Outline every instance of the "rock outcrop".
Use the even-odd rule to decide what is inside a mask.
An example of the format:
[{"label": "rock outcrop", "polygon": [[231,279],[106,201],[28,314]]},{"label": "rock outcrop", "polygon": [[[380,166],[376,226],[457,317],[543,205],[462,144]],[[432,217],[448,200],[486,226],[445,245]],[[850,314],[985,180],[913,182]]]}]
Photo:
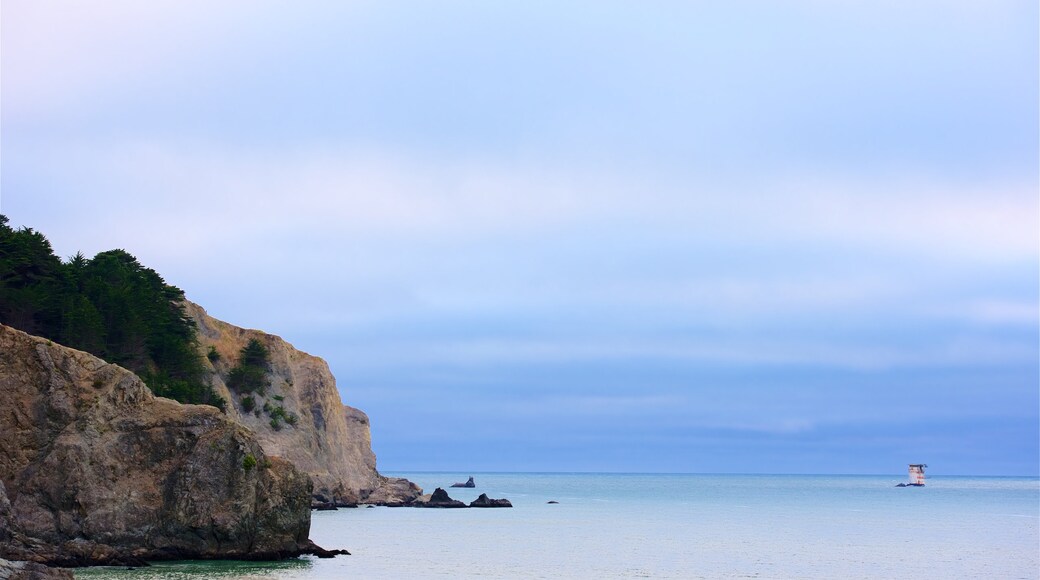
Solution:
[{"label": "rock outcrop", "polygon": [[469,507],[480,508],[509,508],[513,507],[511,503],[508,499],[495,499],[489,498],[486,494],[482,493],[478,498],[469,504]]},{"label": "rock outcrop", "polygon": [[125,369],[85,353],[0,325],[0,512],[0,557],[62,566],[135,563],[143,559],[192,558],[276,558],[308,553],[326,553],[308,540],[312,488],[309,476],[268,452],[251,432],[212,407],[182,404],[153,395],[140,378]]},{"label": "rock outcrop", "polygon": [[[214,390],[228,401],[228,415],[245,426],[256,435],[266,454],[282,457],[311,476],[314,483],[314,497],[316,504],[350,505],[372,503],[396,505],[410,502],[421,494],[421,489],[405,479],[384,477],[377,472],[375,456],[371,449],[369,419],[362,411],[343,405],[333,377],[325,360],[300,351],[279,337],[256,330],[243,329],[210,317],[201,306],[186,302],[186,313],[196,321],[200,346],[215,353],[209,362],[215,374],[213,381]],[[231,392],[224,380],[238,361],[241,350],[252,338],[260,341],[268,349],[270,368],[270,386],[265,393],[240,394]],[[271,412],[281,413],[296,424],[272,420]],[[251,410],[244,400],[245,396],[251,396]]]},{"label": "rock outcrop", "polygon": [[413,507],[444,508],[464,508],[469,507],[463,502],[450,498],[445,490],[441,488],[436,488],[434,492],[429,496],[423,496],[413,503]]},{"label": "rock outcrop", "polygon": [[17,561],[11,561],[0,558],[0,579],[9,580],[73,580],[73,576],[71,572],[65,569],[49,567],[35,562]]},{"label": "rock outcrop", "polygon": [[476,488],[474,479],[471,475],[465,483],[453,483],[450,487],[457,488]]}]

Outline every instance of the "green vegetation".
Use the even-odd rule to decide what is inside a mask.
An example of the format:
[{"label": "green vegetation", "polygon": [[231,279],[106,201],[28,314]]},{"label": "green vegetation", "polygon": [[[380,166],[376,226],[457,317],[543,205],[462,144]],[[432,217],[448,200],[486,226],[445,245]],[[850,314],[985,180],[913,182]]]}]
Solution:
[{"label": "green vegetation", "polygon": [[210,346],[206,355],[208,360],[212,363],[220,360],[221,356],[217,351],[214,346]]},{"label": "green vegetation", "polygon": [[254,409],[256,402],[254,396],[248,395],[241,398],[241,404],[244,411],[248,413]]},{"label": "green vegetation", "polygon": [[239,392],[248,393],[257,392],[261,395],[265,394],[267,388],[270,384],[267,379],[268,367],[268,352],[265,346],[257,339],[251,339],[247,345],[241,350],[239,363],[230,372],[227,383],[229,389]]},{"label": "green vegetation", "polygon": [[64,262],[55,255],[46,236],[29,228],[15,230],[8,225],[8,218],[0,214],[0,322],[19,329],[95,355],[107,361],[126,367],[141,376],[154,393],[183,402],[208,404],[224,409],[225,403],[205,381],[206,371],[198,345],[195,324],[184,312],[184,291],[167,284],[155,271],[144,267],[125,250],[109,250],[88,260],[81,252]]},{"label": "green vegetation", "polygon": [[247,454],[243,460],[243,467],[246,472],[251,471],[257,464],[257,460],[253,454]]},{"label": "green vegetation", "polygon": [[[291,426],[295,426],[298,422],[298,418],[295,414],[287,412],[282,405],[275,406],[268,402],[264,402],[263,410],[270,418],[270,424],[273,429],[280,430],[283,422]],[[285,397],[276,396],[274,398],[280,400]]]}]

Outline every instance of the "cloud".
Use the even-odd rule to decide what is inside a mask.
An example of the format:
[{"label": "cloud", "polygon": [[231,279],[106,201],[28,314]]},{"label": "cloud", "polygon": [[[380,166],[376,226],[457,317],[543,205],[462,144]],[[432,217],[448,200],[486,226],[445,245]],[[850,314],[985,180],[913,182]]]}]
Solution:
[{"label": "cloud", "polygon": [[[395,441],[406,441],[425,419],[405,412],[463,413],[465,408],[433,408],[426,402],[466,390],[495,430],[510,419],[495,398],[509,381],[553,391],[555,409],[589,417],[590,431],[613,429],[618,417],[794,436],[837,420],[964,416],[988,405],[1005,415],[1035,403],[1038,311],[1037,82],[1036,3],[828,2],[638,5],[630,3],[332,3],[107,1],[78,4],[5,0],[2,6],[3,132],[2,210],[14,221],[46,232],[60,255],[124,247],[224,320],[275,332],[328,359],[342,383],[402,419]],[[696,380],[704,368],[756,373],[755,381],[802,399],[767,396],[730,377],[710,386]],[[798,390],[811,376],[816,389]]]},{"label": "cloud", "polygon": [[[70,200],[65,211],[70,214],[100,200],[116,219],[145,219],[152,228],[190,216],[201,223],[199,230],[234,236],[276,231],[303,232],[326,237],[386,237],[470,241],[485,238],[568,234],[590,227],[589,237],[643,237],[679,244],[711,241],[732,244],[822,244],[905,253],[941,254],[961,259],[1020,260],[1037,256],[1038,202],[1033,181],[962,183],[933,179],[854,175],[825,179],[766,174],[757,179],[737,178],[731,182],[719,177],[674,181],[666,175],[532,163],[505,163],[483,159],[418,157],[400,152],[331,148],[269,153],[195,143],[130,142],[65,144],[47,155],[18,152],[20,175],[46,175],[57,158],[67,169],[69,190],[79,183],[88,184],[94,197]],[[65,198],[63,190],[42,194]]]},{"label": "cloud", "polygon": [[[732,364],[836,365],[851,368],[907,367],[977,361],[983,364],[1031,360],[1033,344],[1020,338],[978,336],[983,327],[1037,325],[1037,288],[993,275],[1017,270],[1038,260],[1038,200],[1028,184],[952,183],[936,178],[792,178],[782,175],[679,183],[661,175],[635,175],[607,167],[595,173],[565,166],[509,164],[452,157],[418,158],[400,153],[323,147],[280,157],[255,151],[133,141],[98,147],[72,143],[52,153],[72,161],[67,185],[4,201],[17,224],[19,204],[35,205],[46,222],[29,224],[49,233],[62,256],[124,246],[222,315],[284,332],[344,328],[376,338],[384,328],[439,328],[439,337],[391,337],[408,344],[408,361],[451,360],[459,364],[620,358],[711,361]],[[974,328],[969,335],[922,337],[923,328],[940,324]],[[52,158],[40,156],[19,164],[19,173],[46,175]],[[92,195],[69,199],[73,184],[86,184]],[[270,302],[292,302],[293,307],[267,312]],[[896,328],[916,328],[910,337],[896,338]],[[371,354],[388,365],[398,355]],[[260,309],[264,320],[246,321]]]}]

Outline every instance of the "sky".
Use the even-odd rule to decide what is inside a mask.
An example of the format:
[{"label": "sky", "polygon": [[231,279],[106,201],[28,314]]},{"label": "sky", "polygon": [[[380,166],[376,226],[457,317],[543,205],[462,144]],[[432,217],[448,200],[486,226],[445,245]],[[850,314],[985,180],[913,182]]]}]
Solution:
[{"label": "sky", "polygon": [[0,7],[0,209],[13,224],[42,230],[62,257],[123,247],[221,320],[275,334],[328,361],[345,402],[368,412],[380,470],[905,474],[907,463],[929,463],[930,474],[1037,475],[1040,470],[1040,166],[1037,3],[1032,1],[744,0],[711,2],[453,1],[438,2],[106,1],[5,0]]}]

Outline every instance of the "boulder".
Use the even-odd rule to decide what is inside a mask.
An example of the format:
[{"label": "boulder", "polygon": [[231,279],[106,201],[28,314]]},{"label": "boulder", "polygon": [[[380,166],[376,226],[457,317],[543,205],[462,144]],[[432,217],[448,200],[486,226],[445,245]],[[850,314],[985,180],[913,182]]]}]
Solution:
[{"label": "boulder", "polygon": [[513,507],[511,503],[508,499],[491,499],[486,494],[482,493],[478,498],[469,504],[469,507],[480,508],[509,508]]},{"label": "boulder", "polygon": [[455,483],[450,486],[456,488],[475,488],[474,478],[472,476],[464,483]]},{"label": "boulder", "polygon": [[464,508],[469,507],[463,502],[450,498],[445,490],[441,488],[437,488],[423,503],[415,503],[415,507],[444,508]]}]

